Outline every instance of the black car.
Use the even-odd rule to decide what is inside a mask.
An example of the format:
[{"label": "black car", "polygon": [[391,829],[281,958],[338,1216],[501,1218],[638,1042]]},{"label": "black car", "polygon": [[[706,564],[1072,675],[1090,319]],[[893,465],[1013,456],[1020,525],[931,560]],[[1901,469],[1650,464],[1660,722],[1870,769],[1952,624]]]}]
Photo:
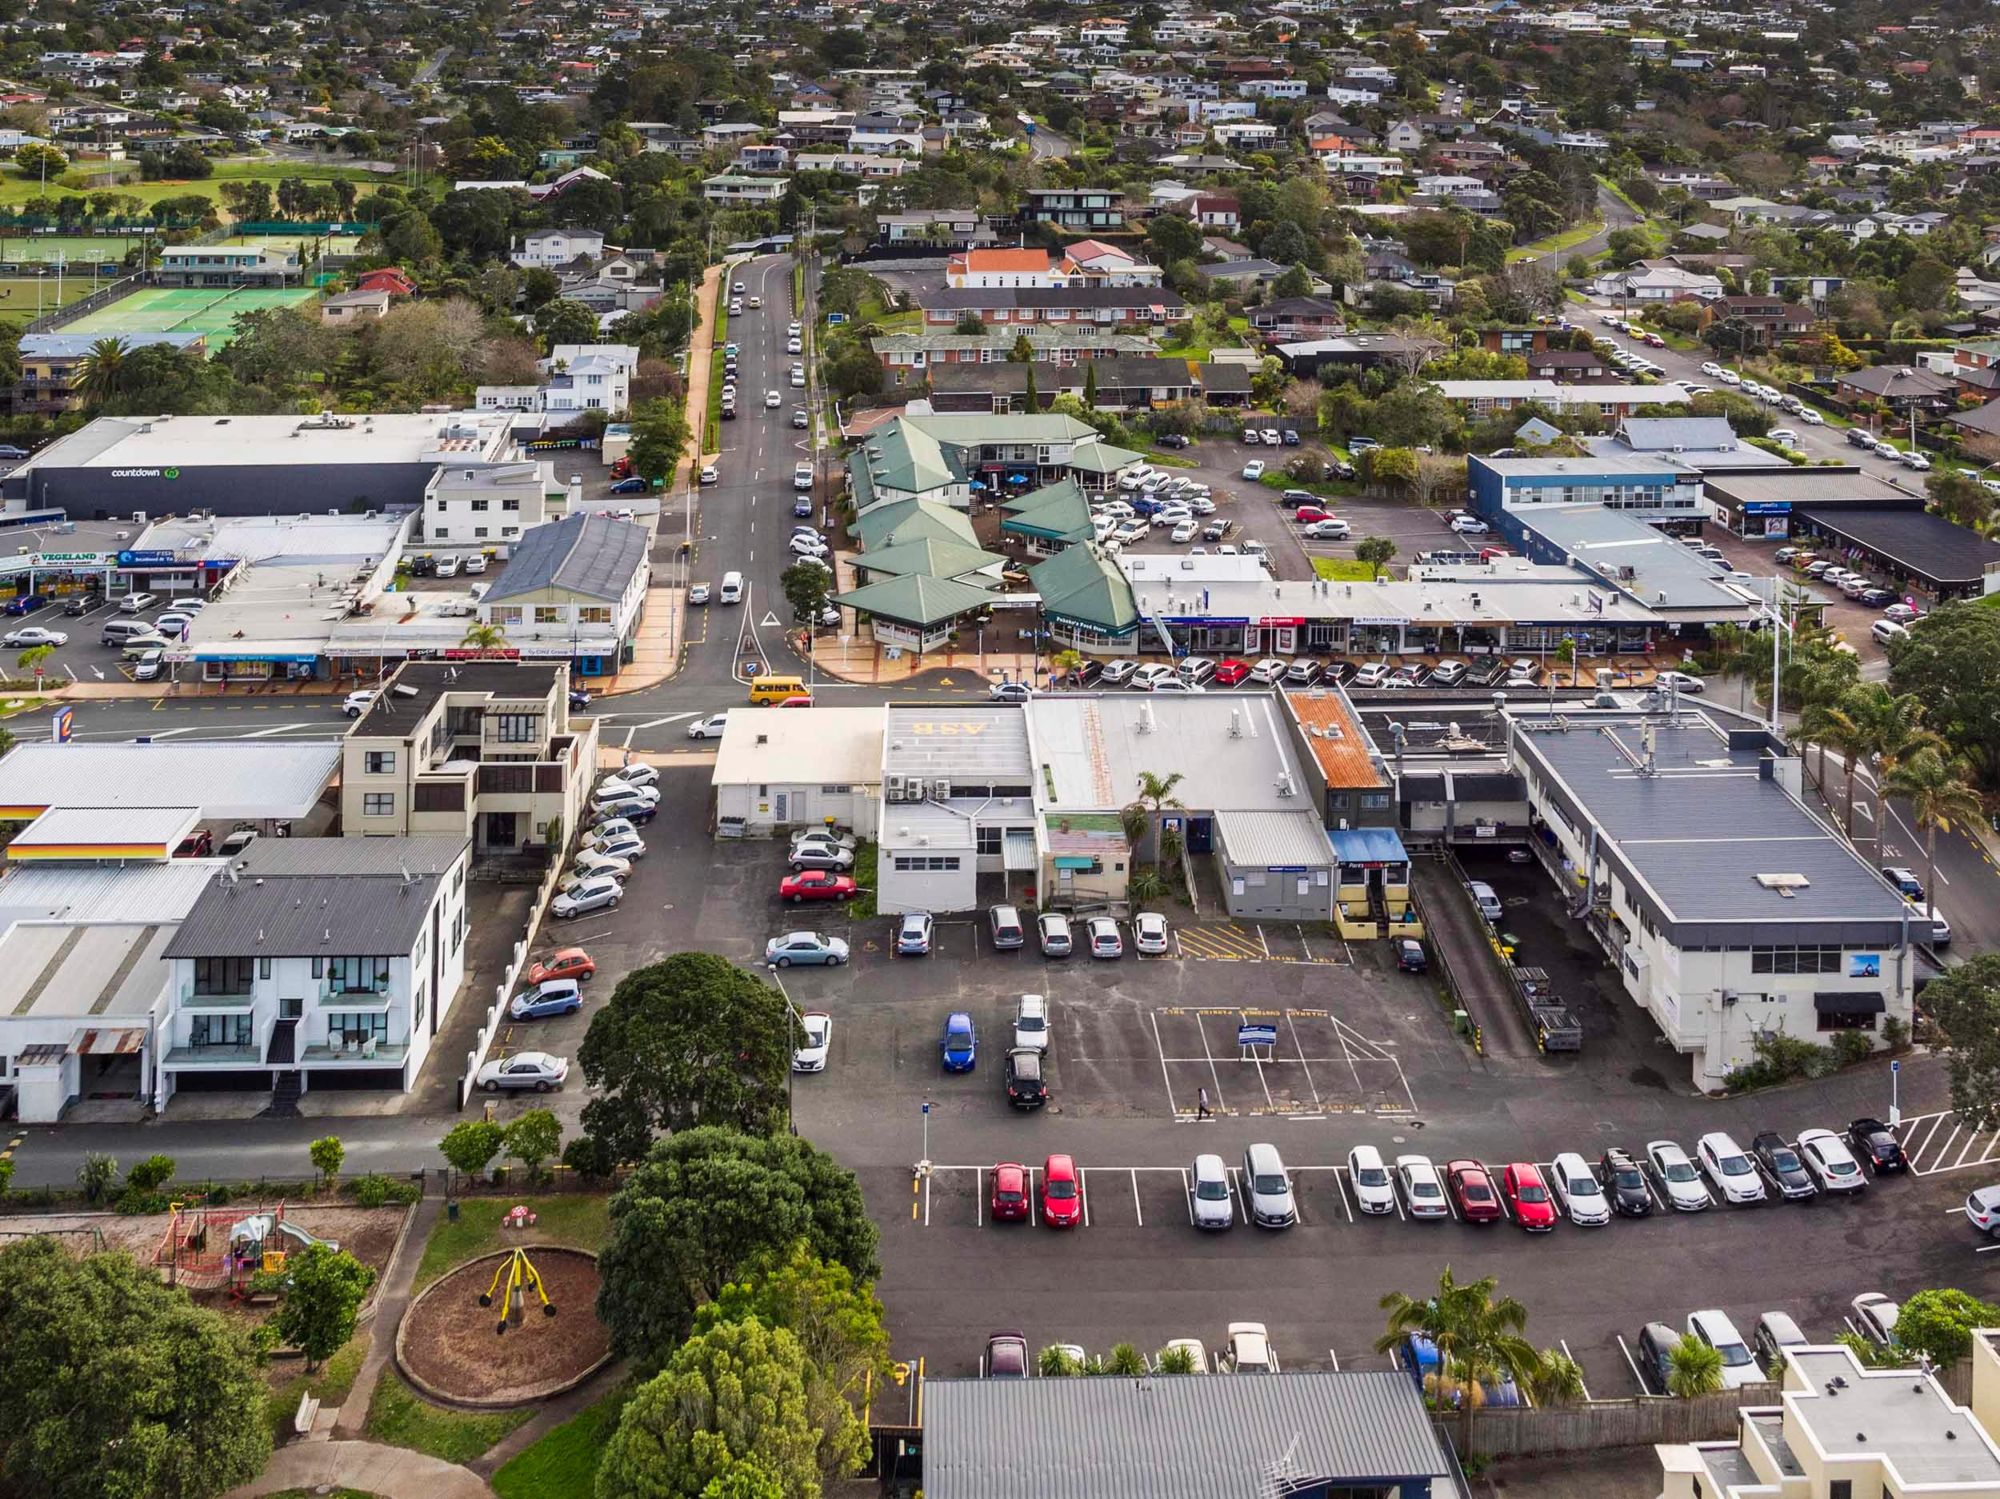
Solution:
[{"label": "black car", "polygon": [[86,594],[71,597],[64,605],[64,614],[71,617],[80,617],[102,602],[102,594]]},{"label": "black car", "polygon": [[1846,1131],[1848,1142],[1854,1151],[1877,1175],[1905,1171],[1907,1163],[1897,1137],[1887,1124],[1872,1117],[1862,1117],[1851,1122]]},{"label": "black car", "polygon": [[1669,1393],[1667,1383],[1673,1349],[1682,1341],[1682,1335],[1669,1324],[1647,1323],[1639,1333],[1636,1357],[1641,1379],[1651,1393],[1662,1395]]},{"label": "black car", "polygon": [[430,556],[417,556],[409,559],[408,570],[411,577],[435,577],[437,572],[437,560]]},{"label": "black car", "polygon": [[1040,1107],[1047,1102],[1047,1089],[1043,1071],[1043,1058],[1041,1052],[1028,1048],[1017,1048],[1009,1051],[1006,1072],[1006,1090],[1009,1103],[1016,1108],[1029,1109]]},{"label": "black car", "polygon": [[1818,1187],[1793,1146],[1775,1131],[1764,1131],[1752,1140],[1752,1151],[1769,1179],[1775,1183],[1781,1196],[1789,1200],[1809,1200],[1817,1195]]},{"label": "black car", "polygon": [[1303,505],[1318,505],[1319,497],[1306,490],[1293,488],[1282,491],[1277,502],[1285,508],[1293,508]]},{"label": "black car", "polygon": [[1394,942],[1398,971],[1414,973],[1426,973],[1428,967],[1427,956],[1421,942],[1412,938],[1400,938]]},{"label": "black car", "polygon": [[1180,434],[1167,434],[1157,438],[1157,446],[1167,449],[1176,450],[1184,450],[1192,444],[1187,436]]},{"label": "black car", "polygon": [[1220,542],[1232,533],[1235,527],[1235,521],[1225,518],[1218,518],[1208,522],[1203,531],[1204,539],[1211,542]]},{"label": "black car", "polygon": [[1606,1150],[1600,1161],[1598,1171],[1606,1197],[1617,1215],[1637,1218],[1650,1216],[1655,1205],[1640,1168],[1630,1154],[1617,1148]]},{"label": "black car", "polygon": [[1482,665],[1474,667],[1465,679],[1463,685],[1478,687],[1490,687],[1504,680],[1509,673],[1510,668],[1507,659],[1495,658]]},{"label": "black car", "polygon": [[1351,480],[1358,478],[1358,469],[1351,463],[1343,459],[1333,458],[1324,462],[1322,466],[1322,478],[1329,481],[1336,479]]}]

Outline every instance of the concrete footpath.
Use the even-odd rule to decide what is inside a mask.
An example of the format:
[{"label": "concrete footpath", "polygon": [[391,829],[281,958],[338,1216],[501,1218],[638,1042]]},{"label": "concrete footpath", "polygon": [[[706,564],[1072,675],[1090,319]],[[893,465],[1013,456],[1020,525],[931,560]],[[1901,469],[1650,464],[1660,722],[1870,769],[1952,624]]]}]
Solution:
[{"label": "concrete footpath", "polygon": [[317,1443],[296,1442],[278,1449],[258,1479],[229,1491],[224,1499],[246,1499],[293,1490],[343,1487],[387,1499],[493,1499],[494,1491],[483,1479],[467,1469],[408,1449],[369,1442],[339,1440]]},{"label": "concrete footpath", "polygon": [[[371,1327],[371,1345],[346,1400],[341,1406],[333,1430],[336,1439],[361,1438],[374,1390],[386,1367],[392,1362],[397,1328],[411,1298],[415,1272],[429,1238],[443,1213],[443,1198],[431,1195],[421,1198],[386,1273]],[[338,1440],[331,1444],[303,1444],[299,1445],[367,1445]]]}]

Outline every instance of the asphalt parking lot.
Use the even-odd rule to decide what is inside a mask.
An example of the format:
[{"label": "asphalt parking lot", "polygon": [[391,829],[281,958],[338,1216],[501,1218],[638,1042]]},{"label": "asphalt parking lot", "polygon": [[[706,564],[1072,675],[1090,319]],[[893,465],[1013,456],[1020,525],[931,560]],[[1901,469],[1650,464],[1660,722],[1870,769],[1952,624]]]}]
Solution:
[{"label": "asphalt parking lot", "polygon": [[[932,1373],[973,1373],[988,1332],[1019,1329],[1035,1347],[1061,1340],[1101,1353],[1123,1340],[1149,1352],[1182,1335],[1218,1349],[1232,1319],[1266,1322],[1284,1367],[1380,1367],[1381,1295],[1428,1290],[1447,1264],[1460,1276],[1490,1274],[1528,1307],[1533,1341],[1571,1350],[1596,1396],[1639,1392],[1627,1348],[1643,1324],[1718,1305],[1747,1333],[1764,1309],[1789,1310],[1812,1337],[1832,1337],[1855,1293],[1975,1282],[1993,1263],[1955,1211],[1965,1192],[2000,1174],[2000,1132],[1972,1135],[1931,1111],[1913,1115],[1905,1132],[1920,1174],[1876,1179],[1858,1200],[1711,1209],[1532,1235],[1511,1224],[1362,1216],[1344,1169],[1352,1145],[1504,1165],[1672,1139],[1691,1151],[1702,1131],[1726,1128],[1743,1144],[1767,1127],[1787,1133],[1887,1110],[1887,1070],[1865,1067],[1812,1086],[1718,1102],[1688,1096],[1678,1059],[1619,1011],[1614,988],[1588,993],[1602,966],[1548,910],[1545,876],[1532,867],[1481,868],[1508,902],[1508,927],[1586,1016],[1582,1059],[1485,1060],[1452,1036],[1436,993],[1361,944],[1351,950],[1310,929],[1213,922],[1177,928],[1171,956],[1046,961],[1034,949],[995,953],[981,923],[942,920],[931,957],[891,957],[887,916],[856,925],[831,908],[779,904],[780,844],[722,841],[677,858],[679,839],[706,838],[707,766],[693,762],[663,771],[661,810],[619,910],[547,927],[537,951],[583,944],[602,967],[581,1015],[511,1027],[503,1043],[572,1054],[620,972],[692,946],[759,968],[766,939],[794,927],[840,933],[854,948],[848,966],[772,972],[796,1006],[835,1018],[827,1071],[795,1078],[797,1127],[856,1171],[883,1237],[883,1294],[898,1358],[923,1357]],[[1184,1175],[1198,1152],[1236,1164],[1253,1141],[1276,1143],[1296,1181],[1301,1221],[1289,1230],[1191,1228]],[[991,1166],[1014,1160],[1037,1172],[1052,1153],[1070,1153],[1079,1164],[1086,1221],[1072,1232],[990,1218]],[[1028,991],[1051,998],[1050,1105],[1026,1114],[1006,1106],[1002,1080],[1015,998]],[[943,1019],[956,1009],[974,1017],[981,1053],[971,1073],[945,1074],[937,1050]],[[1234,1027],[1248,1016],[1278,1025],[1281,1041],[1267,1060],[1238,1051]],[[586,1097],[578,1076],[552,1104],[572,1120]],[[1198,1119],[1198,1088],[1208,1087],[1214,1118]],[[502,1100],[503,1118],[530,1102]]]}]

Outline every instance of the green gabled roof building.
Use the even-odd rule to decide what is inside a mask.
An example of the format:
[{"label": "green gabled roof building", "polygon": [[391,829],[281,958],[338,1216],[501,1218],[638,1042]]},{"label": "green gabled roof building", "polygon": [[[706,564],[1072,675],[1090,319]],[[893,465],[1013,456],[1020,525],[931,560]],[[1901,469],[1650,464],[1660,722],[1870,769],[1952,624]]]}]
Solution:
[{"label": "green gabled roof building", "polygon": [[963,513],[936,502],[911,499],[881,501],[859,512],[850,529],[866,550],[872,551],[927,538],[954,542],[978,550],[977,539],[970,521]]},{"label": "green gabled roof building", "polygon": [[1137,630],[1140,618],[1129,583],[1110,555],[1092,541],[1068,547],[1030,570],[1030,582],[1041,598],[1043,615],[1052,623],[1112,638],[1127,637]]},{"label": "green gabled roof building", "polygon": [[998,582],[998,570],[1010,560],[1002,554],[987,552],[953,539],[928,536],[896,543],[879,549],[871,548],[854,559],[855,569],[868,583],[891,577],[915,574],[938,578],[963,580],[977,586],[995,586]]},{"label": "green gabled roof building", "polygon": [[833,603],[882,620],[888,620],[922,631],[933,630],[967,614],[981,610],[992,604],[993,596],[989,591],[961,581],[911,574],[873,583],[832,597]]},{"label": "green gabled roof building", "polygon": [[1024,537],[1049,552],[1071,545],[1092,540],[1095,535],[1088,500],[1073,479],[1065,479],[1014,499],[1002,502],[1001,508],[1008,513],[1000,525],[1003,532]]}]

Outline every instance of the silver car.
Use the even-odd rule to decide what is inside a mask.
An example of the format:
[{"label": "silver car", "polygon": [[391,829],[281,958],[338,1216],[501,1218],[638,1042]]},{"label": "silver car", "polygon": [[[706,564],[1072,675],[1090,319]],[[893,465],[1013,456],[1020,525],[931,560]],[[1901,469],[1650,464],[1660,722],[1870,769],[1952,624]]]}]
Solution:
[{"label": "silver car", "polygon": [[518,1090],[549,1091],[562,1086],[569,1068],[568,1059],[541,1052],[530,1051],[488,1061],[476,1074],[476,1085],[485,1091]]},{"label": "silver car", "polygon": [[1235,1220],[1235,1205],[1226,1167],[1220,1154],[1203,1154],[1195,1157],[1190,1177],[1190,1211],[1193,1223],[1199,1229],[1212,1231],[1231,1229]]}]

